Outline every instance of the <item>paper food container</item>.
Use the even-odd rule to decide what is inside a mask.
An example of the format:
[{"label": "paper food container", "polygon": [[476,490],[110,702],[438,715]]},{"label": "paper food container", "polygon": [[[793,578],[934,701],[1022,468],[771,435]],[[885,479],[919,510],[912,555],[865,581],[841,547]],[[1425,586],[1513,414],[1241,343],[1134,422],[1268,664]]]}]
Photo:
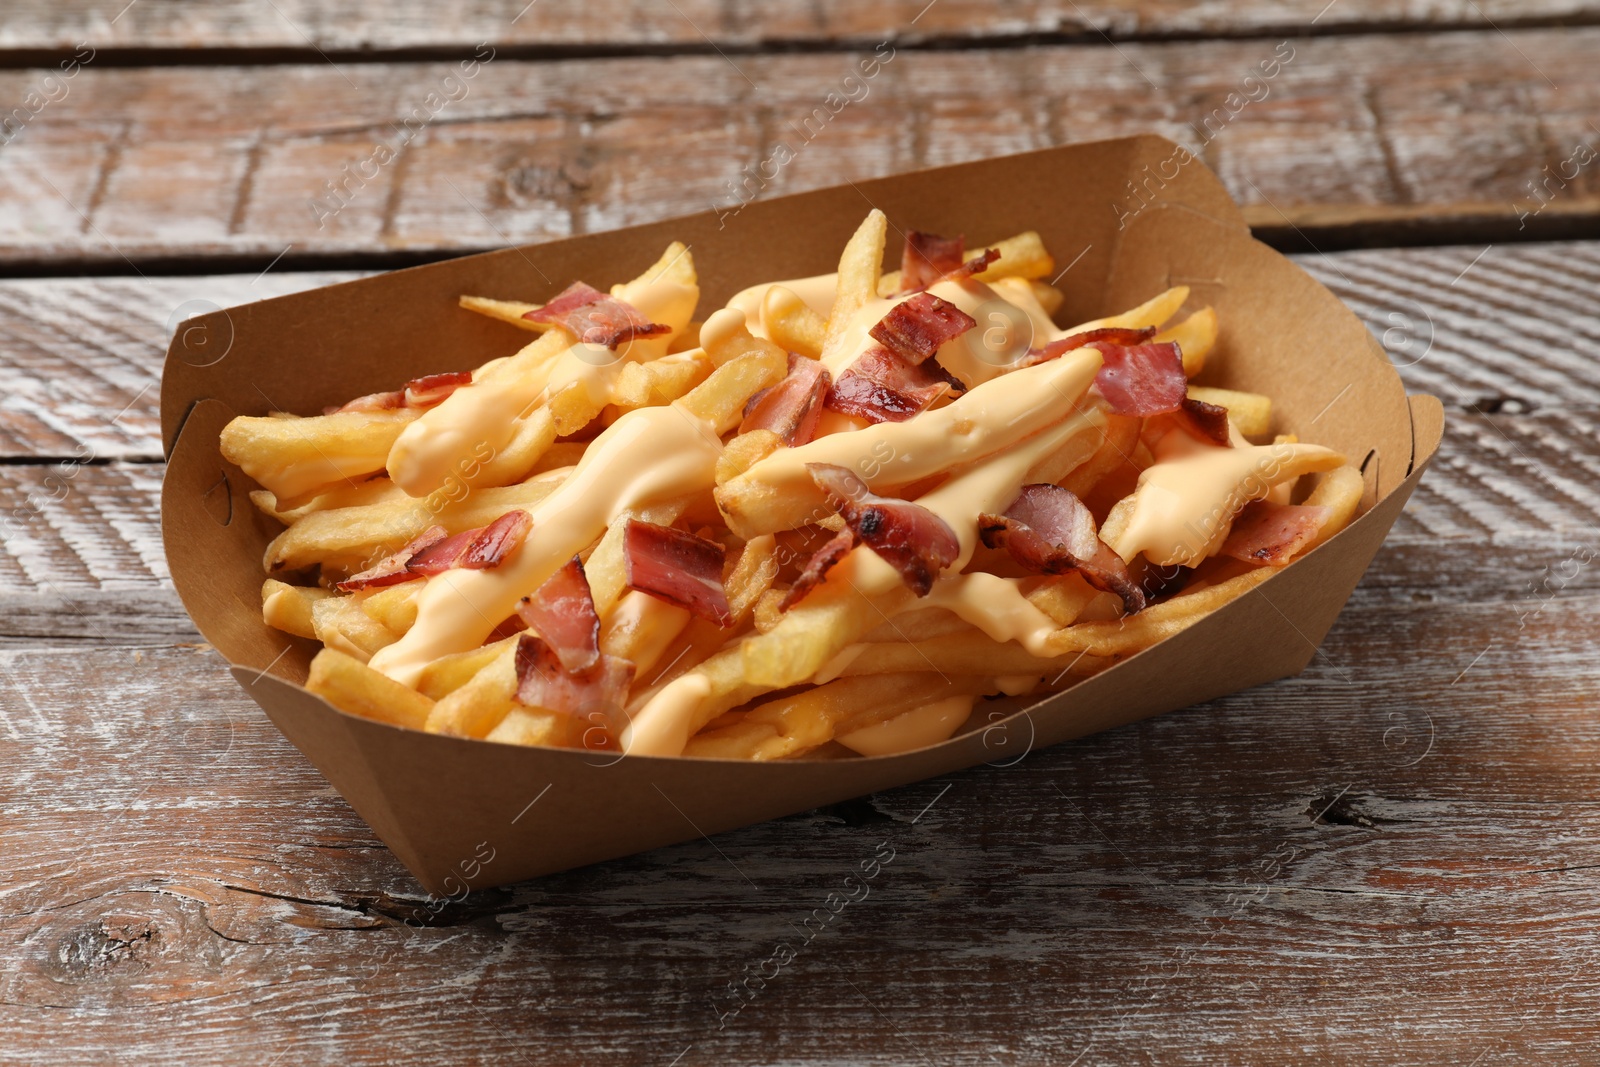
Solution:
[{"label": "paper food container", "polygon": [[[208,314],[180,326],[166,360],[162,396],[163,435],[169,466],[163,490],[163,535],[175,585],[201,633],[228,660],[239,683],[431,892],[498,885],[690,839],[984,763],[1011,763],[1029,751],[1292,675],[1307,664],[1396,518],[1440,442],[1444,415],[1436,398],[1406,396],[1395,370],[1357,317],[1297,266],[1253,238],[1217,178],[1169,141],[1142,137],[1064,147],[750,203],[734,214],[714,211],[637,227],[461,258]],[[1363,467],[1367,509],[1349,528],[1263,584],[1179,634],[1056,696],[1008,704],[981,701],[963,730],[943,744],[887,757],[769,763],[615,755],[513,746],[410,731],[342,713],[301,687],[317,645],[265,627],[259,609],[263,550],[279,527],[250,505],[251,480],[219,455],[219,431],[233,417],[277,409],[306,414],[423,374],[469,368],[522,347],[527,335],[456,306],[459,293],[541,301],[578,278],[602,287],[640,272],[674,238],[691,245],[700,273],[702,315],[753,281],[831,272],[844,243],[872,205],[884,210],[895,228],[966,234],[974,243],[1036,228],[1063,267],[1061,323],[1129,308],[1176,283],[1192,287],[1189,309],[1213,304],[1222,319],[1218,349],[1200,382],[1271,394],[1277,430],[1338,449]]]}]

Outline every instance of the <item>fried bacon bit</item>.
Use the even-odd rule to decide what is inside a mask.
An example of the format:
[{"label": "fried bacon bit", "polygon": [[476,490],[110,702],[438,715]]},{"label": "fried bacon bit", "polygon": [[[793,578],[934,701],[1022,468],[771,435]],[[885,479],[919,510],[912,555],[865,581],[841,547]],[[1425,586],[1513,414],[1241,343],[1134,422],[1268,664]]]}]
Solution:
[{"label": "fried bacon bit", "polygon": [[442,373],[424,376],[408,382],[403,391],[405,405],[415,407],[427,407],[437,405],[450,396],[456,389],[471,383],[473,374],[469,371]]},{"label": "fried bacon bit", "polygon": [[575,282],[547,304],[524,314],[523,318],[531,321],[557,324],[574,334],[580,342],[616,349],[619,344],[635,339],[661,335],[670,332],[670,326],[651,323],[636,309],[626,302],[594,289],[583,282]]},{"label": "fried bacon bit", "polygon": [[844,414],[860,417],[874,423],[905,421],[925,409],[947,392],[961,392],[965,386],[944,369],[934,357],[913,365],[885,348],[875,346],[864,353],[834,383],[824,404],[828,409]]},{"label": "fried bacon bit", "polygon": [[912,292],[928,288],[949,273],[961,268],[965,245],[963,237],[945,238],[940,235],[908,230],[902,254],[900,292]]},{"label": "fried bacon bit", "polygon": [[1078,332],[1048,343],[1043,348],[1030,350],[1026,357],[1018,363],[1018,367],[1029,366],[1055,359],[1067,352],[1091,345],[1105,344],[1126,346],[1137,345],[1149,340],[1156,332],[1154,327],[1136,329],[1109,327]]},{"label": "fried bacon bit", "polygon": [[467,569],[490,569],[496,567],[522,543],[532,526],[531,516],[524,510],[515,509],[506,513],[479,531],[474,539],[463,552],[456,565]]},{"label": "fried bacon bit", "polygon": [[975,275],[984,271],[994,262],[1000,258],[1000,253],[994,249],[986,249],[981,253],[952,270],[948,271],[934,283],[949,281],[964,283]]},{"label": "fried bacon bit", "polygon": [[587,730],[583,739],[585,748],[610,748],[622,724],[623,709],[635,672],[635,664],[618,656],[599,655],[593,665],[586,670],[575,672],[565,670],[558,655],[546,642],[531,634],[523,634],[518,640],[515,659],[518,681],[516,700],[521,704],[576,718],[590,723],[601,732],[592,738]]},{"label": "fried bacon bit", "polygon": [[957,559],[960,545],[954,532],[938,515],[913,502],[874,495],[864,481],[847,468],[831,464],[807,463],[807,470],[853,533],[902,575],[903,580],[919,597],[928,595],[938,574]]},{"label": "fried bacon bit", "polygon": [[724,545],[671,527],[630,519],[624,532],[624,555],[627,586],[685,608],[695,615],[725,627],[732,624],[733,618],[723,583]]},{"label": "fried bacon bit", "polygon": [[856,537],[852,529],[846,528],[822,545],[810,558],[780,604],[780,610],[785,610],[801,600],[816,586],[823,581],[828,571],[855,547]]},{"label": "fried bacon bit", "polygon": [[373,393],[356,398],[342,405],[327,406],[323,410],[323,414],[331,414],[353,412],[375,412],[398,409],[406,405],[406,394],[404,390]]},{"label": "fried bacon bit", "polygon": [[1232,528],[1218,553],[1247,563],[1261,565],[1280,565],[1286,563],[1314,541],[1322,525],[1330,515],[1329,507],[1278,504],[1263,500],[1248,503],[1235,519]]},{"label": "fried bacon bit", "polygon": [[1169,342],[1126,345],[1092,342],[1089,346],[1099,350],[1105,359],[1094,381],[1114,413],[1144,417],[1180,410],[1187,395],[1187,381],[1178,344]]},{"label": "fried bacon bit", "polygon": [[822,362],[790,352],[787,376],[775,385],[754,395],[746,406],[743,420],[738,431],[742,434],[754,429],[767,429],[777,434],[786,445],[795,446],[807,443],[814,437],[831,384],[831,376]]},{"label": "fried bacon bit", "polygon": [[960,336],[976,326],[976,321],[955,305],[927,292],[922,292],[896,304],[869,332],[871,337],[914,366],[935,355],[942,345]]},{"label": "fried bacon bit", "polygon": [[342,592],[351,592],[361,589],[394,585],[413,579],[417,575],[408,569],[408,562],[420,553],[448,537],[448,531],[442,526],[435,525],[429,527],[397,551],[370,567],[337,584],[336,588]]},{"label": "fried bacon bit", "polygon": [[979,532],[984,544],[992,548],[1005,548],[1016,562],[1033,573],[1059,574],[1077,571],[1093,587],[1121,597],[1128,615],[1144,609],[1147,600],[1122,559],[1099,538],[1096,523],[1087,506],[1071,491],[1050,483],[1025,484],[1018,497],[1004,515],[979,515]]},{"label": "fried bacon bit", "polygon": [[598,662],[600,623],[581,559],[576,555],[541,585],[532,595],[523,597],[516,608],[517,615],[559,658],[563,669],[570,673],[589,670]]},{"label": "fried bacon bit", "polygon": [[1232,446],[1227,410],[1224,406],[1215,405],[1186,396],[1175,416],[1198,437],[1226,447]]},{"label": "fried bacon bit", "polygon": [[407,569],[414,575],[433,576],[455,567],[462,555],[481,532],[481,528],[475,528],[447,536],[413,555],[407,562]]}]

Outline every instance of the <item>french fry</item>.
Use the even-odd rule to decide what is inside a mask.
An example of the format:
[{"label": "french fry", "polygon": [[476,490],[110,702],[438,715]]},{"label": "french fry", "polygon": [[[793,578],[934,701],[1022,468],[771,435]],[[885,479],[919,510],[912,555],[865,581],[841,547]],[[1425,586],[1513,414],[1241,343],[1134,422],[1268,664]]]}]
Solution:
[{"label": "french fry", "polygon": [[291,510],[334,486],[360,480],[384,469],[392,444],[417,417],[416,410],[402,408],[375,412],[347,412],[307,417],[237,417],[228,423],[220,435],[221,454],[274,495],[278,510]]},{"label": "french fry", "polygon": [[827,321],[822,349],[824,356],[845,337],[849,324],[858,311],[877,295],[887,232],[887,218],[880,210],[872,209],[846,245],[839,261],[836,296]]},{"label": "french fry", "polygon": [[716,482],[719,486],[742,474],[755,464],[783,446],[782,440],[775,432],[765,429],[755,429],[732,438],[725,447],[716,464],[715,473]]},{"label": "french fry", "polygon": [[1349,524],[1358,511],[1365,489],[1365,483],[1360,471],[1352,466],[1342,466],[1322,474],[1313,490],[1304,501],[1305,505],[1327,507],[1331,512],[1320,525],[1315,539],[1304,551],[1309,551],[1326,541]]},{"label": "french fry", "polygon": [[1082,652],[1101,657],[1126,656],[1143,650],[1185,629],[1207,614],[1249,591],[1282,568],[1278,567],[1261,567],[1210,587],[1177,596],[1149,607],[1138,614],[1114,621],[1078,623],[1054,632],[1048,639],[1049,650],[1060,655]]},{"label": "french fry", "polygon": [[465,295],[458,297],[460,307],[535,333],[543,333],[551,329],[551,324],[544,322],[534,322],[522,317],[528,312],[536,310],[542,305]]},{"label": "french fry", "polygon": [[781,285],[774,285],[765,294],[760,311],[762,325],[770,340],[781,348],[816,359],[821,357],[827,329],[827,320],[806,304],[793,290]]},{"label": "french fry", "polygon": [[252,502],[262,513],[287,525],[291,524],[314,512],[408,500],[407,494],[385,477],[373,476],[363,481],[339,483],[294,508],[280,508],[274,495],[266,490],[252,490],[249,495]]},{"label": "french fry", "polygon": [[421,729],[435,706],[427,697],[369,668],[362,662],[332,648],[324,648],[312,661],[306,688],[326,700],[341,711],[411,729]]},{"label": "french fry", "polygon": [[664,357],[658,360],[625,364],[611,390],[610,401],[625,410],[668,403],[677,399],[705,380],[713,368],[709,358],[700,353]]},{"label": "french fry", "polygon": [[510,486],[469,491],[464,485],[459,490],[459,499],[414,498],[405,496],[362,506],[314,512],[296,522],[270,542],[263,561],[268,573],[293,571],[319,563],[330,569],[353,573],[395,551],[429,527],[438,524],[453,533],[487,524],[514,508],[529,508],[545,498],[560,484],[561,478],[547,476]]},{"label": "french fry", "polygon": [[314,587],[298,587],[268,578],[262,587],[262,608],[263,618],[267,625],[303,638],[316,638],[312,610],[313,604],[332,595],[329,591]]},{"label": "french fry", "polygon": [[1065,293],[1052,285],[1034,280],[1029,283],[1034,298],[1048,317],[1053,317],[1059,311],[1065,300]]},{"label": "french fry", "polygon": [[1087,607],[1100,595],[1100,591],[1089,585],[1079,573],[1045,576],[1036,587],[1026,594],[1030,603],[1048,616],[1060,626],[1068,626],[1078,621]]},{"label": "french fry", "polygon": [[485,738],[512,710],[518,683],[516,664],[516,641],[510,641],[466,682],[453,690],[433,705],[424,725],[427,731],[464,737]]},{"label": "french fry", "polygon": [[1014,642],[996,642],[970,626],[967,631],[923,640],[869,643],[850,646],[851,658],[840,673],[842,677],[923,671],[935,671],[950,675],[1047,675],[1053,677],[1067,672],[1083,678],[1103,666],[1098,659],[1080,651],[1053,657],[1036,657]]},{"label": "french fry", "polygon": [[541,709],[530,708],[514,704],[502,719],[484,736],[487,741],[528,746],[567,747],[583,747],[584,736],[590,725],[582,720]]},{"label": "french fry", "polygon": [[417,598],[424,584],[422,578],[375,590],[359,602],[361,611],[397,637],[407,632],[415,622],[418,613]]},{"label": "french fry", "polygon": [[947,609],[935,607],[907,610],[866,632],[862,637],[863,643],[891,642],[910,642],[961,633],[969,633],[973,629],[970,624]]},{"label": "french fry", "polygon": [[359,602],[365,598],[358,594],[353,596],[332,596],[311,602],[313,631],[317,640],[352,657],[364,664],[380,649],[396,641],[398,636],[363,611]]},{"label": "french fry", "polygon": [[1188,389],[1188,396],[1193,399],[1226,408],[1229,416],[1242,434],[1252,437],[1267,435],[1271,429],[1271,399],[1265,395],[1217,388],[1190,385]]},{"label": "french fry", "polygon": [[463,686],[505,651],[516,644],[518,637],[512,636],[468,651],[444,656],[433,661],[424,668],[417,686],[418,691],[436,702]]},{"label": "french fry", "polygon": [[1189,290],[1188,286],[1176,286],[1134,308],[1119,314],[1081,324],[1070,329],[1068,333],[1078,333],[1101,328],[1130,328],[1161,327],[1179,310],[1188,298]]},{"label": "french fry", "polygon": [[733,621],[725,628],[708,619],[693,618],[658,658],[667,665],[649,678],[647,684],[654,685],[669,681],[699,664],[748,627],[757,605],[763,595],[770,590],[778,569],[775,538],[767,534],[745,543],[735,559],[730,560],[723,582]]},{"label": "french fry", "polygon": [[[993,262],[990,267],[974,276],[979,281],[988,283],[1007,278],[1030,280],[1053,275],[1055,268],[1055,260],[1046,249],[1039,234],[1034,231],[1027,231],[970,253],[965,257],[969,259],[983,251],[992,250],[999,252],[999,259]],[[880,296],[891,296],[899,289],[901,273],[897,270],[885,274],[880,281],[878,292]],[[1053,314],[1053,309],[1047,309],[1047,314]]]},{"label": "french fry", "polygon": [[1181,322],[1157,334],[1153,340],[1157,342],[1175,342],[1179,345],[1186,377],[1193,378],[1204,368],[1207,358],[1214,347],[1218,336],[1219,324],[1214,308],[1206,307],[1194,313]]},{"label": "french fry", "polygon": [[635,686],[643,689],[659,680],[655,670],[693,618],[687,610],[640,591],[630,590],[623,594],[612,611],[603,619],[600,643],[602,653],[626,659],[636,665]]},{"label": "french fry", "polygon": [[787,373],[788,354],[769,342],[752,339],[757,342],[755,349],[722,364],[705,380],[678,401],[688,412],[715,427],[719,436],[738,426],[745,406],[751,396],[783,379]]},{"label": "french fry", "polygon": [[1138,444],[1142,420],[1134,417],[1109,414],[1099,445],[1091,457],[1082,465],[1056,482],[1082,498],[1086,498],[1105,477],[1128,462]]}]

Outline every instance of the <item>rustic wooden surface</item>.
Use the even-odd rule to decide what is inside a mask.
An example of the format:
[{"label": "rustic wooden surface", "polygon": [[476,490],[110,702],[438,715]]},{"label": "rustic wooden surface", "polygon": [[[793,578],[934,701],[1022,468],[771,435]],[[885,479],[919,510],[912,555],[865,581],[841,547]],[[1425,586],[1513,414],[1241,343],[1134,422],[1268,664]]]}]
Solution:
[{"label": "rustic wooden surface", "polygon": [[[497,34],[521,5],[472,4],[444,28],[423,4],[187,3],[23,0],[0,17],[0,102],[42,74],[34,53],[94,35],[106,52],[0,153],[0,294],[0,1012],[0,1063],[599,1063],[1558,1064],[1594,1062],[1600,1006],[1600,720],[1596,720],[1600,433],[1600,242],[1584,242],[1597,188],[1586,170],[1535,219],[1546,244],[1475,244],[1530,171],[1563,159],[1594,107],[1593,44],[1595,5],[1357,1],[1305,4],[1015,4],[977,24],[976,4],[907,5],[675,3],[685,18],[636,5],[544,1]],[[1384,342],[1410,388],[1442,397],[1450,422],[1441,454],[1314,662],[1302,676],[1050,751],[698,842],[454,901],[431,900],[243,694],[193,630],[168,583],[158,530],[160,360],[173,322],[187,314],[350,277],[298,268],[391,262],[698,208],[729,157],[757,158],[773,124],[848,69],[838,42],[959,43],[953,51],[904,47],[857,115],[847,110],[772,192],[1134,127],[1171,133],[1287,30],[1314,29],[1265,101],[1230,123],[1208,155],[1275,239],[1326,248],[1379,234],[1349,225],[1414,217],[1439,247],[1301,254],[1299,261],[1349,302]],[[366,190],[325,235],[296,214],[297,182],[349,161],[455,51],[485,37],[508,47],[382,191]],[[737,1015],[727,993],[885,841],[895,859]],[[1079,43],[1025,49],[1030,33]],[[747,87],[716,48],[762,85]]]}]

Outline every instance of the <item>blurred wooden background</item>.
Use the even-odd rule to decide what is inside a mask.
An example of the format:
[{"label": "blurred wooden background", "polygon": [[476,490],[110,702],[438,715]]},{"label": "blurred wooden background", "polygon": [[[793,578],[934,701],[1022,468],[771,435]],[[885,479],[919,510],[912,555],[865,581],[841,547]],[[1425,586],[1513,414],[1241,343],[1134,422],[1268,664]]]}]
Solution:
[{"label": "blurred wooden background", "polygon": [[[1593,1059],[1600,1006],[1600,749],[1597,599],[1600,231],[1600,4],[1563,0],[1205,2],[603,0],[369,4],[351,0],[10,0],[0,28],[0,668],[0,1062],[537,1063],[1569,1064]],[[1258,230],[1350,302],[1386,345],[1410,388],[1441,396],[1450,420],[1442,453],[1312,667],[1298,678],[1043,753],[699,842],[451,902],[431,901],[235,685],[191,627],[168,582],[159,537],[159,364],[174,323],[191,314],[428,259],[736,204],[757,166],[833,92],[850,98],[761,195],[1076,140],[1153,130],[1190,146],[1222,176]],[[896,852],[866,900],[853,905],[735,1016],[727,994],[881,841]],[[888,56],[875,79],[846,82],[860,56]]]}]

